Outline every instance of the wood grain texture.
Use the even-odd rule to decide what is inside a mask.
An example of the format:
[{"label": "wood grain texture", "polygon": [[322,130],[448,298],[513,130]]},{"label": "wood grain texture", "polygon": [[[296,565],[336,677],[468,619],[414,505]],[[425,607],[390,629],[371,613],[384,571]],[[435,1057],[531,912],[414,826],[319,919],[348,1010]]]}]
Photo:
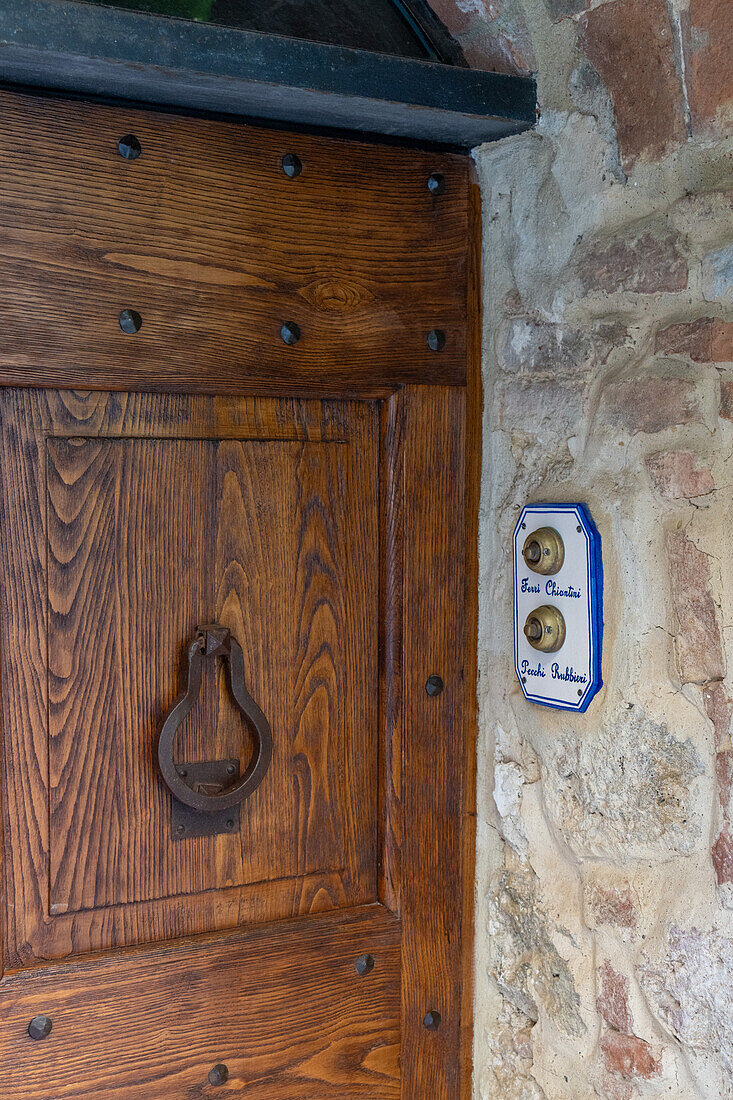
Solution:
[{"label": "wood grain texture", "polygon": [[[0,642],[2,777],[0,1051],[5,1091],[24,1100],[145,1100],[248,1095],[260,1100],[468,1100],[471,1074],[473,863],[475,820],[476,531],[480,470],[478,198],[464,159],[121,107],[38,99],[0,90],[4,134],[0,156],[1,385],[0,402]],[[169,832],[169,799],[155,771],[153,748],[159,721],[183,685],[184,649],[197,623],[223,621],[243,644],[247,684],[271,720],[276,747],[270,774],[243,810],[239,834],[174,843]],[[221,664],[207,663],[202,697],[176,742],[179,761],[248,755],[249,737],[229,699]],[[35,1044],[25,1034],[29,1018],[45,1011],[55,1018],[51,1039]],[[144,324],[137,336],[122,335],[117,318],[122,307],[139,308]],[[137,132],[144,154],[131,163],[117,155],[117,139]],[[206,1073],[219,1060],[230,1066],[230,1082],[214,1090]],[[284,152],[298,153],[304,173],[289,181],[280,167]],[[287,348],[278,334],[283,320],[298,322],[303,339]],[[378,960],[372,975],[358,979],[353,960],[366,951]],[[425,335],[436,326],[448,334],[444,352],[429,352]],[[425,184],[433,171],[446,175],[447,191],[433,197]],[[442,696],[428,698],[424,682],[434,672],[446,682]],[[442,1014],[438,1032],[422,1026],[429,1008]]]},{"label": "wood grain texture", "polygon": [[[406,1100],[429,1096],[434,1100],[457,1100],[461,1095],[461,1033],[463,942],[463,880],[466,779],[465,745],[466,641],[464,609],[466,592],[465,467],[465,390],[409,387],[400,398],[404,403],[404,592],[402,784],[401,911],[403,931],[402,1097]],[[429,697],[424,686],[432,673],[441,676],[446,688],[438,697]],[[442,1023],[437,1031],[426,1030],[422,1022],[428,1010],[440,1012]]]},{"label": "wood grain texture", "polygon": [[[113,954],[96,960],[6,977],[0,985],[0,1058],[5,1094],[32,1100],[166,1100],[211,1096],[245,1096],[258,1100],[395,1100],[399,1097],[400,987],[400,923],[377,906],[254,930],[242,935],[197,940],[132,954]],[[43,1012],[53,1019],[53,1031],[43,1043],[33,1042],[27,1035],[28,1020]],[[208,1071],[218,1062],[228,1066],[228,1084],[214,1089],[207,1082]],[[359,977],[354,959],[367,952],[376,958],[372,973]]]},{"label": "wood grain texture", "polygon": [[[0,155],[0,272],[4,289],[0,306],[0,383],[112,389],[187,390],[210,393],[280,391],[372,395],[406,382],[458,384],[465,382],[467,256],[467,162],[464,158],[262,129],[235,123],[178,117],[173,114],[24,96],[4,91],[0,95],[4,131]],[[142,156],[129,162],[117,153],[118,138],[132,131],[142,141]],[[137,309],[144,321],[137,335],[123,335],[117,319],[122,308]],[[280,160],[289,151],[300,156],[304,172],[294,180],[284,176]],[[303,338],[291,348],[279,336],[283,321],[297,322]],[[435,354],[425,339],[435,327],[447,332],[446,349]],[[446,193],[433,197],[426,182],[436,171],[447,178]]]},{"label": "wood grain texture", "polygon": [[[231,401],[227,415],[215,400],[7,390],[1,398],[3,462],[14,471],[0,490],[3,589],[8,599],[2,618],[5,821],[13,843],[6,849],[7,953],[10,967],[132,943],[141,943],[376,899],[377,615],[377,488],[378,428],[375,408],[360,403],[331,411],[314,402],[286,404]],[[230,627],[244,647],[247,683],[272,722],[276,750],[268,778],[243,807],[239,834],[177,842],[170,838],[170,799],[154,767],[153,750],[159,721],[181,688],[181,658],[198,622],[214,619]],[[178,760],[248,757],[248,737],[228,697],[221,668],[208,667],[199,704],[179,735]],[[227,421],[230,438],[205,438]]]},{"label": "wood grain texture", "polygon": [[475,167],[471,171],[470,194],[469,272],[467,306],[468,340],[465,439],[465,542],[466,561],[464,605],[465,701],[462,860],[462,938],[461,999],[461,1097],[470,1097],[472,1092],[475,984],[476,842],[477,798],[479,575],[479,517],[482,482],[483,404],[482,369],[482,201]]},{"label": "wood grain texture", "polygon": [[380,739],[380,838],[379,899],[393,913],[399,915],[401,900],[402,790],[402,752],[404,733],[403,725],[404,597],[404,547],[406,537],[404,499],[404,401],[397,395],[381,405],[381,444],[382,450],[380,528],[380,574],[383,597],[380,624],[380,718],[382,725]]}]

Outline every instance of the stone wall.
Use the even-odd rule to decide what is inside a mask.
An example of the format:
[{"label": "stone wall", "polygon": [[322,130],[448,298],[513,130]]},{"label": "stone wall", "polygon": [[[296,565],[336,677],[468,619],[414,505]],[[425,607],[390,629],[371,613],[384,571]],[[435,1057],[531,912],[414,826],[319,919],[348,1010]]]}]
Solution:
[{"label": "stone wall", "polygon": [[[633,1100],[637,1097],[733,1100],[733,682],[733,576],[731,490],[733,483],[733,2],[727,0],[551,0],[452,0],[454,20],[481,25],[486,43],[520,28],[518,54],[538,72],[541,118],[538,130],[476,151],[485,207],[485,421],[481,548],[479,855],[477,885],[476,1096],[482,1100]],[[603,537],[605,608],[604,687],[583,717],[539,708],[523,701],[512,667],[510,538],[522,504],[538,500],[586,501]]]}]

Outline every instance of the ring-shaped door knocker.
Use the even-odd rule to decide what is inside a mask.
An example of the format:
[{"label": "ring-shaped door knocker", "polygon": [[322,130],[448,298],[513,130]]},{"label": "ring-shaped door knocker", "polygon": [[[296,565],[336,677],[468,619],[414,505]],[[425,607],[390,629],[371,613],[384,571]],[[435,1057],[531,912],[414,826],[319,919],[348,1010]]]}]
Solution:
[{"label": "ring-shaped door knocker", "polygon": [[[186,691],[176,702],[167,714],[159,735],[157,748],[159,768],[163,779],[175,798],[186,806],[203,813],[213,813],[232,808],[252,795],[266,775],[272,756],[272,737],[270,725],[262,711],[247,690],[245,685],[243,652],[241,647],[229,630],[216,624],[200,627],[188,650],[188,682]],[[236,783],[216,794],[209,794],[192,788],[185,782],[173,760],[173,752],[177,731],[196,703],[201,688],[203,663],[205,658],[221,657],[228,660],[230,686],[234,700],[251,727],[255,743],[253,755],[244,773]]]}]

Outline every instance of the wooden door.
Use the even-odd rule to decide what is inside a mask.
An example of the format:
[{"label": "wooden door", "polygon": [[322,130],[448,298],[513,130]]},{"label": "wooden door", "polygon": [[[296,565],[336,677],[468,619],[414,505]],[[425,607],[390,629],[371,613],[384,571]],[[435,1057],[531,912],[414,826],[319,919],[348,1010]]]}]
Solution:
[{"label": "wooden door", "polygon": [[[170,1100],[217,1095],[277,1099],[466,1097],[470,1075],[474,566],[469,547],[475,514],[477,397],[474,392],[469,178],[461,159],[288,134],[224,123],[3,93],[0,159],[0,265],[3,270],[0,359],[0,672],[2,679],[2,847],[0,1035],[4,1088],[22,1100]],[[185,685],[191,652],[202,669],[199,691],[173,742],[175,774],[211,802],[238,784],[258,746],[257,725],[235,703],[233,648],[241,647],[243,682],[266,722],[273,748],[257,788],[223,814],[183,807],[167,784],[158,757],[159,730]],[[134,132],[144,153],[131,163],[118,154],[117,139]],[[206,657],[206,624],[216,624],[227,645]],[[280,162],[295,147],[305,179],[287,177]],[[133,310],[140,324],[126,332],[121,310]],[[285,323],[301,337],[288,345],[279,332]]]}]

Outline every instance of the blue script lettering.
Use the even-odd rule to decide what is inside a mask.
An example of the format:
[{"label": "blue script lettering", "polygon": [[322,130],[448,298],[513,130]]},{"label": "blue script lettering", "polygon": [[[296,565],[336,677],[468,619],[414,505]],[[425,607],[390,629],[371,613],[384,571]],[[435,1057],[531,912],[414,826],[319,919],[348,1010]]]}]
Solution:
[{"label": "blue script lettering", "polygon": [[539,663],[538,663],[536,667],[531,667],[530,663],[527,659],[523,659],[521,666],[521,672],[523,676],[531,676],[544,678],[546,675],[545,671]]},{"label": "blue script lettering", "polygon": [[524,593],[530,592],[540,594],[540,586],[538,582],[536,585],[531,585],[528,578],[523,578],[521,584],[521,591]]},{"label": "blue script lettering", "polygon": [[572,585],[568,585],[565,589],[560,588],[554,580],[548,580],[545,587],[547,595],[555,597],[566,597],[576,599],[581,599],[581,592]]},{"label": "blue script lettering", "polygon": [[553,663],[551,670],[553,679],[560,680],[566,682],[586,684],[588,678],[583,674],[579,674],[575,672],[572,666],[567,666],[562,672],[558,663]]}]

